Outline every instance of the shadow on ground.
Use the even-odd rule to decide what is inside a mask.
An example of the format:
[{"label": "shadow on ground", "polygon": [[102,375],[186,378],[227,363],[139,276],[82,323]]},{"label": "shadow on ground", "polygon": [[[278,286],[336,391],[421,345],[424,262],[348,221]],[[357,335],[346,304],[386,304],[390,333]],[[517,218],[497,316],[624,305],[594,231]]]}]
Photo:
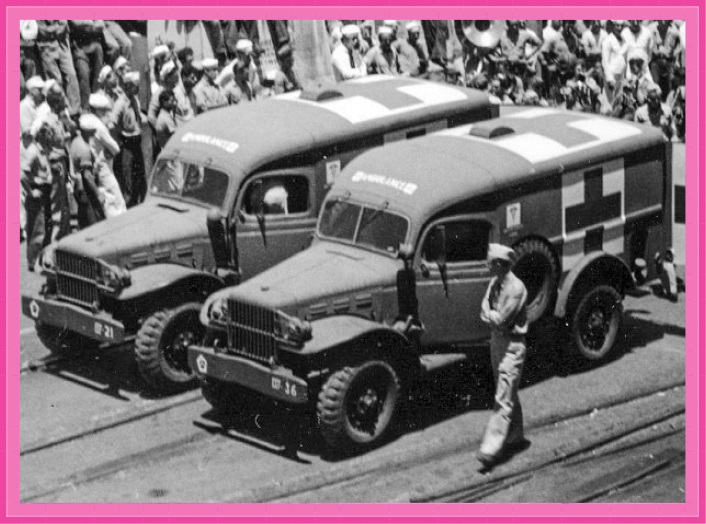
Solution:
[{"label": "shadow on ground", "polygon": [[127,402],[132,400],[136,394],[142,399],[151,399],[162,398],[185,391],[183,390],[162,394],[151,391],[149,387],[140,377],[134,357],[132,344],[103,348],[90,352],[59,358],[48,357],[45,361],[42,372],[52,375],[63,380],[69,381],[93,391]]},{"label": "shadow on ground", "polygon": [[[468,360],[426,375],[409,389],[406,402],[398,420],[397,435],[418,431],[470,411],[487,410],[492,407],[494,391],[493,379],[487,349],[480,349]],[[205,430],[222,433],[235,440],[251,443],[255,446],[300,462],[304,461],[297,452],[319,455],[326,460],[333,461],[349,458],[344,455],[331,455],[317,431],[313,404],[307,409],[291,410],[271,400],[259,397],[247,402],[247,408],[235,415],[222,414],[212,410],[202,415],[207,424],[201,424]],[[600,362],[581,362],[566,351],[571,341],[562,321],[546,321],[534,326],[528,341],[529,351],[523,374],[521,388],[528,387],[557,376],[562,377],[587,372],[619,360],[627,353],[634,353],[668,334],[683,337],[685,332],[683,327],[652,322],[642,317],[649,312],[635,309],[625,311],[622,329],[613,352]]]}]

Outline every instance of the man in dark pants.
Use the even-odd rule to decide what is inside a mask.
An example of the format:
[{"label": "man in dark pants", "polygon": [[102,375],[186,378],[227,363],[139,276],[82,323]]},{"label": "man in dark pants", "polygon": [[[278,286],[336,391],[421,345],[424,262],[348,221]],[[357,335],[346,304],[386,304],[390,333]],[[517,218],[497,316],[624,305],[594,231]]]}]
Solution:
[{"label": "man in dark pants", "polygon": [[90,94],[98,89],[98,78],[104,63],[102,44],[104,25],[103,20],[70,20],[71,37],[74,44],[74,61],[79,83],[81,107],[86,113],[89,109],[88,100]]},{"label": "man in dark pants", "polygon": [[85,114],[80,117],[79,123],[80,133],[73,139],[70,149],[70,155],[76,177],[75,190],[75,196],[78,206],[77,216],[79,229],[83,229],[105,218],[105,214],[97,186],[96,176],[97,160],[91,147],[91,143],[98,127],[98,120],[95,115]]},{"label": "man in dark pants", "polygon": [[69,111],[72,116],[78,114],[80,110],[80,97],[79,86],[69,42],[69,29],[67,20],[38,20],[37,46],[41,53],[42,66],[46,76],[55,80],[65,90],[68,100]]},{"label": "man in dark pants", "polygon": [[52,241],[59,240],[70,233],[70,203],[68,191],[70,176],[68,147],[72,132],[75,127],[67,112],[67,104],[65,95],[58,83],[50,81],[45,85],[46,95],[46,108],[40,106],[42,118],[51,129],[51,148],[48,153],[49,162],[52,176],[51,204],[52,208],[52,230],[51,237]]},{"label": "man in dark pants", "polygon": [[510,453],[526,446],[523,430],[523,416],[518,394],[519,385],[526,354],[525,336],[528,328],[526,309],[527,291],[522,281],[510,271],[516,259],[516,252],[511,248],[498,244],[489,244],[488,261],[492,277],[481,307],[481,319],[491,326],[491,358],[496,384],[495,402],[493,412],[486,428],[477,459],[485,469],[490,469]]},{"label": "man in dark pants", "polygon": [[34,267],[43,249],[51,243],[52,221],[52,204],[51,200],[52,186],[52,176],[49,161],[49,153],[52,148],[53,137],[51,127],[39,117],[34,121],[28,134],[34,140],[21,152],[21,183],[26,195],[25,203],[27,216],[26,230],[27,240],[27,259],[29,271],[34,271]]},{"label": "man in dark pants", "polygon": [[147,190],[144,158],[141,146],[142,138],[142,125],[147,123],[146,115],[142,114],[139,99],[140,73],[135,71],[124,74],[124,84],[125,88],[124,95],[119,101],[120,106],[116,112],[117,118],[117,128],[120,135],[122,147],[120,169],[116,169],[116,175],[128,207],[131,207],[143,201]]}]

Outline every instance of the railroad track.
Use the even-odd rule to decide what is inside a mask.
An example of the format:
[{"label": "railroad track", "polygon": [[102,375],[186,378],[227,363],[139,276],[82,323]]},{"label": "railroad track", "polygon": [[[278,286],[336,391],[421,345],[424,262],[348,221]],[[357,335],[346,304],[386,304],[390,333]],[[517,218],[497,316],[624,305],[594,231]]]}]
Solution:
[{"label": "railroad track", "polygon": [[[581,475],[588,476],[592,466],[609,464],[610,460],[616,460],[631,453],[631,464],[610,473],[610,478],[599,474],[599,482],[581,482],[562,486],[561,491],[553,493],[551,502],[595,502],[616,491],[635,486],[663,471],[683,467],[685,463],[685,452],[670,445],[671,437],[684,435],[684,409],[675,408],[660,413],[657,417],[652,417],[642,424],[631,425],[619,431],[613,432],[601,438],[591,438],[569,450],[559,451],[555,457],[524,467],[515,468],[512,472],[470,483],[464,486],[410,497],[410,502],[447,502],[451,503],[488,502],[501,497],[502,492],[518,492],[520,485],[541,481],[543,477],[567,479],[576,476],[565,472],[570,469],[581,469]],[[641,449],[649,449],[649,444],[663,444],[665,448],[656,453],[641,453]],[[647,435],[640,435],[649,428],[653,430]]]},{"label": "railroad track", "polygon": [[[117,412],[110,412],[93,418],[89,418],[77,425],[71,427],[64,431],[60,430],[55,433],[41,436],[29,441],[22,442],[20,448],[20,456],[24,456],[80,439],[153,416],[184,405],[198,401],[202,398],[199,387],[179,394],[149,399],[132,400],[122,409]],[[20,372],[21,377],[37,373],[56,374],[67,380],[79,381],[69,372],[61,371],[68,364],[94,366],[95,353],[74,355],[53,355],[23,363]],[[130,349],[126,343],[102,348],[98,354],[100,359],[109,360]]]},{"label": "railroad track", "polygon": [[[252,490],[235,494],[227,502],[332,502],[339,499],[342,493],[346,494],[346,501],[363,502],[370,493],[399,492],[387,502],[426,502],[439,501],[455,493],[482,487],[486,489],[499,482],[512,483],[531,473],[538,465],[529,466],[526,470],[503,474],[501,467],[496,474],[479,475],[475,466],[463,467],[468,460],[473,445],[468,442],[459,442],[457,438],[449,441],[439,439],[414,449],[403,449],[387,454],[382,462],[379,458],[368,460],[363,456],[333,468],[324,476],[317,474],[305,475],[295,479],[264,485]],[[684,411],[683,394],[678,386],[674,401],[644,417],[640,424],[606,429],[602,427],[596,435],[590,435],[571,446],[556,450],[554,456],[557,463],[568,460],[653,425],[682,415]],[[592,414],[584,412],[577,412],[561,417],[535,421],[526,428],[533,434]],[[667,391],[674,392],[673,388],[627,399],[622,402],[595,407],[599,410],[617,409],[646,399],[655,395],[665,395]],[[449,477],[444,467],[439,468],[441,472],[439,479],[430,479],[427,473],[435,464],[445,461],[457,470],[457,477]],[[420,490],[410,489],[410,479],[424,479],[419,481],[425,488]],[[471,478],[478,479],[469,484]]]},{"label": "railroad track", "polygon": [[[288,502],[324,500],[331,493],[353,493],[357,486],[374,485],[377,480],[393,473],[411,478],[407,473],[422,464],[433,464],[456,455],[469,453],[469,442],[440,438],[411,449],[391,446],[384,460],[366,455],[324,465],[326,469],[305,469],[300,473],[225,496],[224,502]],[[456,479],[446,479],[441,483],[427,482],[425,490],[409,490],[394,501],[417,502],[472,501],[488,497],[529,480],[539,472],[555,465],[579,460],[593,451],[657,424],[668,423],[684,414],[683,382],[669,387],[594,407],[599,410],[614,409],[658,395],[673,397],[672,401],[642,417],[639,424],[603,429],[570,446],[554,450],[553,456],[518,470],[507,471],[500,468],[491,475],[475,476],[475,481],[468,483],[473,474],[462,474]],[[66,490],[72,490],[122,472],[134,470],[148,463],[156,464],[171,457],[200,452],[228,437],[229,430],[199,421],[197,416],[204,410],[195,405],[188,409],[195,414],[187,431],[136,452],[71,472],[48,483],[24,487],[21,492],[21,502],[37,502],[51,500]],[[29,446],[20,451],[23,458],[43,457],[42,452],[62,454],[63,446],[78,443],[92,435],[111,430],[129,430],[133,423],[150,424],[152,419],[165,412],[200,400],[200,391],[192,391],[172,403],[138,413],[129,413],[77,430],[74,434],[40,445]],[[550,417],[528,424],[530,434],[582,417],[591,416],[584,410],[568,413],[561,418]],[[678,457],[668,457],[664,467],[671,466]],[[674,394],[674,387],[683,392]],[[287,453],[284,448],[276,452]]]}]

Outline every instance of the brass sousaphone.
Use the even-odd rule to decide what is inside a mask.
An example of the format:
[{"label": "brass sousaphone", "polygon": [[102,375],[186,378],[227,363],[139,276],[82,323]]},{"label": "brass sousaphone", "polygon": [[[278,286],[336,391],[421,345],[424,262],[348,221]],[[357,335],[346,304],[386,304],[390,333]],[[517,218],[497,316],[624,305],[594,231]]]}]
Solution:
[{"label": "brass sousaphone", "polygon": [[454,25],[455,31],[458,38],[461,43],[466,44],[486,49],[494,49],[498,44],[505,27],[505,22],[501,20],[455,20]]}]

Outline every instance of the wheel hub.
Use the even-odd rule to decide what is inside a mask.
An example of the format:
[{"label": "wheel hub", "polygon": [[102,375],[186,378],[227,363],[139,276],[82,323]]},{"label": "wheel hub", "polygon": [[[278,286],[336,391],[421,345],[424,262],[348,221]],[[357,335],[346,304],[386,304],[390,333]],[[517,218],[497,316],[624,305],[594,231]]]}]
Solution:
[{"label": "wheel hub", "polygon": [[356,410],[359,415],[364,415],[372,412],[377,411],[376,407],[378,403],[378,395],[373,389],[369,388],[359,397],[356,403]]},{"label": "wheel hub", "polygon": [[186,362],[186,355],[188,347],[193,344],[196,339],[195,333],[191,330],[179,332],[174,338],[171,345],[165,348],[165,357],[171,366],[185,373],[190,371]]},{"label": "wheel hub", "polygon": [[181,349],[187,349],[193,342],[195,338],[193,332],[189,331],[185,332],[181,332],[178,336],[174,347]]},{"label": "wheel hub", "polygon": [[595,333],[599,331],[602,332],[604,328],[605,322],[605,316],[602,310],[594,310],[591,314],[589,321],[589,327],[591,331]]},{"label": "wheel hub", "polygon": [[352,424],[360,431],[371,434],[375,434],[375,430],[381,410],[382,404],[382,400],[375,389],[371,388],[367,388],[358,395],[353,402],[350,417]]},{"label": "wheel hub", "polygon": [[599,308],[595,308],[589,313],[587,321],[587,330],[585,338],[587,345],[596,350],[599,350],[603,345],[607,331],[607,317],[604,311]]}]

